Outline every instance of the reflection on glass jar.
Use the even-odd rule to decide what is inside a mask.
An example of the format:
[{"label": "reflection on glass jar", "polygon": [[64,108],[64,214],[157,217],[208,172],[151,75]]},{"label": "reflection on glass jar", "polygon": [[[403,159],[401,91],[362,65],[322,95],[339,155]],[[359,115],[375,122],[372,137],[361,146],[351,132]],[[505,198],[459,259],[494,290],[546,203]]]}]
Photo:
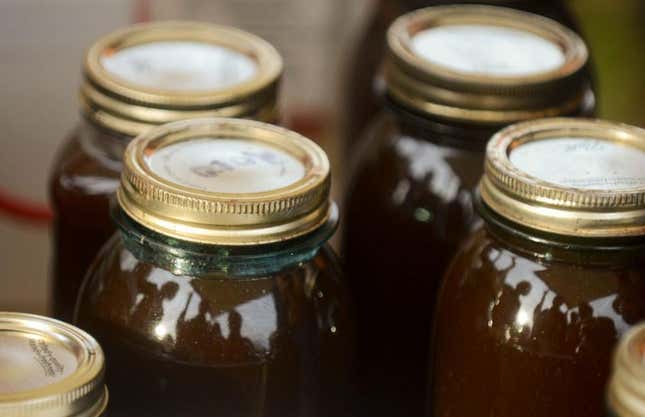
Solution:
[{"label": "reflection on glass jar", "polygon": [[55,214],[54,222],[52,291],[54,316],[71,321],[75,301],[82,279],[96,253],[115,230],[109,215],[109,202],[119,183],[123,152],[129,141],[152,126],[176,120],[210,115],[252,118],[272,122],[276,119],[276,92],[282,69],[281,58],[272,46],[253,35],[231,28],[192,22],[166,22],[140,25],[112,33],[100,39],[89,49],[84,62],[84,79],[80,93],[83,121],[67,141],[55,160],[50,181],[50,193]]},{"label": "reflection on glass jar", "polygon": [[389,31],[386,79],[388,108],[375,119],[362,144],[347,196],[344,241],[349,280],[356,296],[360,325],[360,358],[362,397],[373,399],[375,415],[421,415],[426,399],[426,363],[433,307],[438,283],[459,242],[468,234],[478,220],[473,204],[475,188],[482,172],[485,143],[496,130],[515,121],[538,118],[549,114],[574,115],[593,113],[594,101],[584,69],[588,57],[582,39],[561,25],[532,14],[486,6],[453,6],[423,9],[404,16],[395,22]]},{"label": "reflection on glass jar", "polygon": [[[100,252],[84,284],[76,314],[78,325],[91,331],[104,346],[110,366],[106,377],[113,387],[111,416],[214,416],[316,416],[343,415],[351,393],[350,377],[353,358],[354,331],[348,296],[335,256],[326,243],[337,225],[336,207],[329,200],[329,164],[321,148],[300,136],[278,127],[237,119],[199,119],[162,126],[135,140],[126,151],[124,176],[118,192],[119,205],[114,214],[120,230]],[[229,190],[229,185],[239,183],[237,191]]]},{"label": "reflection on glass jar", "polygon": [[433,345],[431,415],[516,416],[519,411],[530,416],[605,416],[603,395],[609,374],[611,353],[618,338],[633,325],[645,318],[645,220],[644,213],[645,178],[642,174],[642,165],[645,161],[645,131],[606,122],[565,119],[547,119],[512,126],[495,135],[488,145],[485,175],[481,183],[481,213],[485,222],[465,242],[445,276],[438,300]]}]

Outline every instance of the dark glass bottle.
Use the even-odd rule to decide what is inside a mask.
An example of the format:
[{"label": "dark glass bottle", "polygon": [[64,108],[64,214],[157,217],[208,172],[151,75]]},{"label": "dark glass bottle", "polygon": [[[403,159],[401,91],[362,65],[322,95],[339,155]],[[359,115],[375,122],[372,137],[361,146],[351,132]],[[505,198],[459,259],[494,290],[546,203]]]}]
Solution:
[{"label": "dark glass bottle", "polygon": [[641,323],[633,328],[626,334],[622,338],[615,350],[611,377],[608,385],[607,394],[608,417],[641,417],[645,415],[645,325]]},{"label": "dark glass bottle", "polygon": [[115,230],[110,218],[108,204],[119,182],[123,150],[129,141],[152,126],[175,120],[210,115],[244,117],[268,121],[275,120],[276,91],[282,68],[281,58],[273,47],[253,35],[231,28],[192,22],[167,22],[140,25],[112,33],[99,40],[89,50],[84,61],[84,79],[80,94],[83,121],[63,146],[53,165],[50,183],[50,196],[55,214],[53,228],[53,270],[52,277],[53,315],[64,320],[70,321],[81,280],[95,255]]},{"label": "dark glass bottle", "polygon": [[611,353],[619,337],[629,328],[645,318],[645,178],[640,164],[645,163],[645,131],[606,122],[569,119],[545,119],[511,126],[493,137],[488,145],[485,173],[481,183],[480,212],[484,221],[465,242],[446,273],[438,299],[432,345],[435,354],[431,369],[433,383],[429,415],[437,417],[457,415],[515,417],[519,412],[534,417],[600,417],[605,415],[604,394],[609,375]]},{"label": "dark glass bottle", "polygon": [[[386,78],[388,108],[375,119],[361,145],[345,202],[344,247],[348,276],[357,304],[359,324],[359,362],[362,385],[361,397],[372,415],[421,415],[426,401],[426,361],[434,301],[439,280],[458,244],[478,221],[473,205],[473,192],[482,173],[485,143],[495,131],[516,119],[531,119],[550,114],[577,115],[593,113],[593,97],[583,71],[587,56],[581,39],[557,23],[526,13],[482,6],[454,6],[420,10],[399,20],[391,30]],[[560,67],[547,73],[511,77],[512,83],[492,73],[462,73],[432,64],[412,52],[412,39],[437,21],[456,26],[469,19],[503,28],[511,22],[531,33],[542,33],[546,38],[557,39],[567,57]],[[534,51],[520,50],[529,55]]]},{"label": "dark glass bottle", "polygon": [[391,23],[401,15],[420,8],[442,5],[459,4],[486,4],[517,9],[549,17],[577,31],[578,27],[572,14],[563,0],[490,0],[486,1],[450,0],[406,0],[402,1],[380,0],[366,25],[366,29],[360,37],[355,48],[347,70],[345,105],[346,106],[343,137],[343,142],[349,152],[353,151],[365,128],[368,124],[384,105],[383,98],[384,92],[382,77],[379,73],[385,52],[386,32]]},{"label": "dark glass bottle", "polygon": [[30,314],[11,312],[0,312],[0,415],[8,417],[18,416],[25,417],[53,416],[66,417],[107,417],[106,410],[108,402],[108,392],[104,382],[105,360],[101,348],[93,337],[77,328],[54,319]]},{"label": "dark glass bottle", "polygon": [[132,143],[126,152],[124,175],[118,194],[119,205],[114,214],[120,230],[105,246],[87,276],[75,316],[79,326],[92,332],[103,345],[110,364],[106,377],[112,388],[111,417],[126,416],[311,416],[344,415],[352,394],[350,382],[354,356],[354,326],[348,294],[335,256],[326,243],[337,225],[336,207],[329,203],[329,165],[323,152],[315,144],[287,130],[255,122],[231,119],[199,119],[162,126]]}]

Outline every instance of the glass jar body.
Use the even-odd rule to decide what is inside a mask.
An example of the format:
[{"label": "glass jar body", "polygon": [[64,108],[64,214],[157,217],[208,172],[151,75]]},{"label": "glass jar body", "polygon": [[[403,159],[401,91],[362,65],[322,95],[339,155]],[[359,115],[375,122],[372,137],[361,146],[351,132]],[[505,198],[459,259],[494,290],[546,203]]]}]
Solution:
[{"label": "glass jar body", "polygon": [[88,121],[83,121],[64,144],[61,151],[55,159],[49,185],[50,198],[54,214],[53,224],[52,267],[52,276],[51,283],[53,316],[66,321],[71,321],[76,298],[83,278],[92,261],[101,247],[115,231],[109,210],[110,200],[119,184],[121,165],[121,157],[127,143],[131,138],[119,136],[102,130]]},{"label": "glass jar body", "polygon": [[[180,273],[139,258],[125,246],[120,232],[104,248],[88,274],[80,297],[76,315],[77,325],[93,334],[102,345],[109,363],[107,378],[111,391],[110,416],[202,416],[223,415],[232,417],[261,416],[314,416],[343,415],[351,392],[350,381],[354,348],[354,331],[348,296],[334,254],[324,245],[312,259],[268,273],[237,276],[222,271],[196,274]],[[166,253],[172,264],[182,267],[198,261]]]},{"label": "glass jar body", "polygon": [[433,380],[430,409],[435,417],[458,415],[479,416],[516,416],[520,414],[536,417],[600,417],[605,415],[604,398],[613,349],[619,337],[631,326],[645,318],[645,257],[642,249],[625,252],[617,250],[608,255],[589,249],[581,250],[566,248],[559,255],[549,247],[505,238],[488,226],[481,226],[466,242],[452,263],[444,279],[437,305],[433,343],[434,355],[431,370]]},{"label": "glass jar body", "polygon": [[343,248],[349,281],[357,307],[359,327],[359,357],[361,397],[374,415],[388,415],[415,416],[422,415],[425,401],[427,346],[432,321],[427,307],[433,304],[438,283],[448,260],[454,253],[460,240],[468,234],[477,218],[472,202],[472,194],[482,173],[485,143],[494,128],[480,129],[435,124],[406,113],[386,110],[375,122],[366,135],[346,198]]}]

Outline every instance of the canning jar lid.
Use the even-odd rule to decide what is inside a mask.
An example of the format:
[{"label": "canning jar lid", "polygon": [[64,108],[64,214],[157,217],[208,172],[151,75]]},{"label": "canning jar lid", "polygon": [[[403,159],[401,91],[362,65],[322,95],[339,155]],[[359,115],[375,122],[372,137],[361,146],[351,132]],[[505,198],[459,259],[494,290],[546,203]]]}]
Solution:
[{"label": "canning jar lid", "polygon": [[630,126],[601,120],[553,118],[524,122],[509,126],[495,134],[487,145],[484,174],[480,184],[480,194],[485,205],[501,216],[515,223],[544,232],[576,237],[605,238],[639,236],[645,235],[645,142],[645,130]]},{"label": "canning jar lid", "polygon": [[207,118],[175,122],[151,129],[131,142],[125,152],[123,173],[117,196],[120,206],[133,220],[150,229],[164,235],[192,242],[221,245],[255,245],[282,241],[306,234],[336,218],[336,207],[329,199],[330,171],[327,156],[320,147],[308,139],[292,131],[274,125],[243,119]]},{"label": "canning jar lid", "polygon": [[93,337],[73,326],[53,319],[30,314],[5,312],[0,312],[0,405],[0,415],[7,417],[99,417],[107,407],[108,395],[104,383],[104,358],[102,350]]},{"label": "canning jar lid", "polygon": [[387,35],[388,52],[385,69],[387,92],[395,100],[420,112],[456,121],[486,124],[505,124],[529,119],[570,114],[582,108],[589,98],[589,86],[583,70],[588,60],[588,51],[582,39],[566,27],[551,19],[525,12],[501,7],[478,5],[432,6],[403,15],[392,24]]},{"label": "canning jar lid", "polygon": [[622,338],[614,353],[613,370],[612,376],[608,385],[608,405],[617,417],[638,417],[645,414],[645,324],[639,324],[627,332]]},{"label": "canning jar lid", "polygon": [[86,53],[84,61],[84,78],[80,93],[82,111],[90,120],[113,131],[130,136],[136,136],[152,126],[183,119],[208,116],[245,117],[268,121],[275,120],[277,89],[283,66],[282,59],[274,47],[259,37],[235,28],[198,22],[182,21],[169,21],[136,25],[111,33],[95,42]]}]

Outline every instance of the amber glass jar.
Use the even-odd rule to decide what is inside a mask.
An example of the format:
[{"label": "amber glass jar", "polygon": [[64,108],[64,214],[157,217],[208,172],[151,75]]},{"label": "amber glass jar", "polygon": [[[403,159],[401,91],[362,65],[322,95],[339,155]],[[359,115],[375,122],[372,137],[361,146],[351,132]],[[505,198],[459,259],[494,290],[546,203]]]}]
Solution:
[{"label": "amber glass jar", "polygon": [[613,123],[580,119],[544,119],[510,126],[494,136],[488,146],[479,207],[484,222],[468,238],[446,273],[438,299],[433,340],[432,397],[430,414],[436,417],[460,415],[511,417],[519,414],[540,417],[599,417],[605,415],[603,398],[610,368],[611,353],[619,337],[645,316],[645,131]]},{"label": "amber glass jar", "polygon": [[271,125],[239,119],[195,119],[154,128],[131,143],[127,149],[115,217],[120,230],[103,249],[87,275],[76,312],[76,323],[95,335],[104,348],[110,365],[106,378],[112,389],[111,416],[322,416],[343,415],[349,395],[354,346],[354,330],[348,295],[335,256],[326,243],[337,223],[337,209],[329,200],[330,177],[328,159],[318,146],[296,133]]},{"label": "amber glass jar", "polygon": [[166,22],[140,25],[112,33],[97,41],[86,54],[80,97],[83,121],[65,144],[54,163],[50,184],[50,195],[55,215],[53,233],[53,269],[52,286],[54,315],[64,320],[71,320],[75,300],[83,276],[98,250],[115,230],[109,215],[109,201],[118,184],[124,147],[131,139],[152,126],[176,120],[213,115],[250,118],[268,121],[276,120],[276,94],[283,63],[275,49],[260,38],[237,29],[193,22]]},{"label": "amber glass jar", "polygon": [[608,417],[645,417],[645,324],[641,324],[633,328],[623,336],[620,343],[614,352],[613,370],[608,387],[607,403],[608,407]]},{"label": "amber glass jar", "polygon": [[104,383],[104,358],[101,348],[92,337],[79,329],[68,324],[49,318],[23,313],[0,312],[0,415],[4,417],[104,417],[108,399],[108,393]]},{"label": "amber glass jar", "polygon": [[349,63],[347,73],[345,104],[346,108],[345,114],[343,140],[347,150],[351,152],[357,144],[366,126],[376,113],[384,106],[383,99],[383,80],[380,71],[381,65],[385,51],[386,30],[395,19],[404,14],[420,8],[441,5],[460,4],[486,4],[512,8],[546,16],[558,21],[577,31],[577,25],[569,9],[563,0],[403,0],[379,0],[370,18],[362,35],[359,39]]},{"label": "amber glass jar", "polygon": [[472,202],[473,192],[482,173],[485,143],[496,130],[514,121],[553,115],[591,114],[594,100],[584,70],[588,57],[585,45],[576,34],[554,21],[533,14],[488,6],[446,6],[422,9],[400,18],[390,27],[385,77],[388,107],[374,122],[361,147],[345,202],[344,248],[350,284],[353,288],[359,315],[360,375],[364,380],[361,398],[367,398],[365,406],[373,405],[372,415],[422,415],[426,396],[426,359],[432,308],[439,279],[462,238],[466,236],[477,219]]}]

